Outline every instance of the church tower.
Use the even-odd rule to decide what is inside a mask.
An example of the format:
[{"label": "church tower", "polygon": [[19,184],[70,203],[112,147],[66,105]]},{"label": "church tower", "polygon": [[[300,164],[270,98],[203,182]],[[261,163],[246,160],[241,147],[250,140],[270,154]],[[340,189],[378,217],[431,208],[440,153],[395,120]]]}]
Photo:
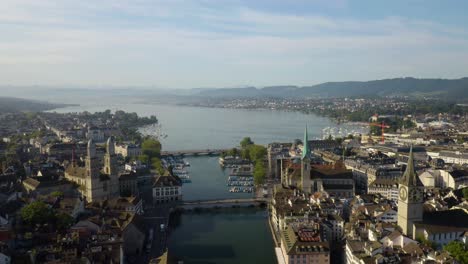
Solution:
[{"label": "church tower", "polygon": [[86,179],[84,188],[85,190],[84,194],[89,202],[94,201],[97,195],[96,190],[100,183],[100,172],[99,161],[96,156],[96,147],[92,139],[89,139],[87,147],[87,155],[85,163],[86,175]]},{"label": "church tower", "polygon": [[87,175],[85,175],[89,178],[98,178],[100,173],[99,172],[99,162],[96,156],[96,147],[92,139],[91,138],[88,142],[87,149],[87,155],[85,163],[86,163],[86,171]]},{"label": "church tower", "polygon": [[115,146],[114,142],[113,137],[109,137],[106,144],[106,153],[104,157],[104,173],[110,176],[112,175],[116,175],[117,173],[117,166],[115,150]]},{"label": "church tower", "polygon": [[302,191],[306,193],[310,193],[312,192],[311,187],[311,177],[310,173],[311,169],[310,166],[311,162],[310,155],[309,144],[307,126],[305,128],[303,143],[303,148],[301,160],[301,187]]},{"label": "church tower", "polygon": [[115,145],[113,137],[112,136],[108,138],[106,145],[106,153],[104,156],[104,173],[108,175],[110,180],[109,187],[109,197],[118,196],[119,191],[118,170],[117,161],[117,157],[115,153]]},{"label": "church tower", "polygon": [[410,150],[408,163],[405,171],[400,181],[399,186],[398,213],[398,224],[402,229],[404,235],[414,239],[415,233],[414,235],[413,224],[423,220],[423,199],[424,187],[415,170],[413,152],[411,146]]}]

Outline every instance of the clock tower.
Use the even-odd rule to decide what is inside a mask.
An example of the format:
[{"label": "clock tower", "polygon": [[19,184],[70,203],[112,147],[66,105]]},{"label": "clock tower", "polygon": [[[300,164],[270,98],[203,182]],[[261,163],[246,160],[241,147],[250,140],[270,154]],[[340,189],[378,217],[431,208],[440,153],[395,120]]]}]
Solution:
[{"label": "clock tower", "polygon": [[408,162],[406,169],[400,181],[399,186],[398,213],[398,224],[402,229],[404,235],[414,239],[413,228],[414,222],[418,222],[423,220],[423,207],[424,199],[423,201],[424,187],[415,170],[413,152],[411,146],[410,150]]}]

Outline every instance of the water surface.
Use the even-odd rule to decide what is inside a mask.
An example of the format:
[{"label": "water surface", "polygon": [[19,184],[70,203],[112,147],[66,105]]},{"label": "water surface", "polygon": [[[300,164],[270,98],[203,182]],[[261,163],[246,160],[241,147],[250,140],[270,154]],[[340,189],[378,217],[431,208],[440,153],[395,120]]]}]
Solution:
[{"label": "water surface", "polygon": [[271,236],[267,222],[267,215],[265,211],[260,211],[256,209],[233,209],[234,211],[227,212],[205,213],[187,213],[183,214],[176,221],[178,225],[169,237],[169,248],[170,254],[178,256],[186,263],[201,264],[208,264],[212,263],[223,264],[245,264],[276,263],[276,259],[274,251],[274,243]]},{"label": "water surface", "polygon": [[185,159],[192,165],[187,168],[190,174],[192,182],[183,184],[183,200],[210,200],[232,198],[249,198],[253,196],[253,193],[232,193],[228,192],[227,180],[229,175],[229,169],[222,169],[218,163],[218,157],[190,157]]},{"label": "water surface", "polygon": [[275,142],[290,142],[296,139],[303,138],[303,132],[306,125],[308,126],[309,138],[322,137],[322,129],[334,125],[329,119],[310,114],[305,114],[297,112],[287,112],[275,110],[253,110],[208,108],[167,105],[129,104],[120,103],[116,104],[106,102],[99,104],[94,103],[90,105],[83,104],[79,106],[68,107],[52,110],[60,113],[88,111],[92,112],[108,110],[122,110],[136,113],[143,116],[156,115],[161,125],[162,133],[168,137],[161,139],[164,150],[181,150],[219,148],[231,148],[238,145],[243,137],[250,136],[255,143],[264,144]]}]

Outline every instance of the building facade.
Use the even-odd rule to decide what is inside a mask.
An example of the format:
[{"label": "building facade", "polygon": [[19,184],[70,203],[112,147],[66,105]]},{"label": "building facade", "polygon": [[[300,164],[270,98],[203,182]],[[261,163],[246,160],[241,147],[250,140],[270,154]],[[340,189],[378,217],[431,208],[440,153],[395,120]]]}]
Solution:
[{"label": "building facade", "polygon": [[167,173],[167,174],[160,176],[156,178],[153,184],[152,192],[153,196],[153,204],[175,203],[182,200],[182,183],[180,179],[176,176]]},{"label": "building facade", "polygon": [[84,168],[76,166],[76,164],[72,163],[65,172],[65,178],[70,181],[77,183],[80,187],[79,188],[80,193],[90,202],[102,200],[119,196],[119,189],[118,170],[113,139],[109,138],[107,142],[106,153],[104,156],[104,167],[102,172],[101,169],[101,165],[96,155],[96,147],[92,139],[88,141],[87,154],[85,161],[85,166]]}]

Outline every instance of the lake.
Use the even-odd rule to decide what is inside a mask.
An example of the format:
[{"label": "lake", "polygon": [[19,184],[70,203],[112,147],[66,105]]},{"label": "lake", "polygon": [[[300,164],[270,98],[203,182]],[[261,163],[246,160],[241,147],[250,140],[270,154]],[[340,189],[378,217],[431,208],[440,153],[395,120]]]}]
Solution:
[{"label": "lake", "polygon": [[68,107],[52,110],[58,112],[78,112],[85,111],[94,112],[109,109],[113,111],[122,110],[136,113],[143,116],[156,115],[161,126],[162,133],[168,137],[161,139],[164,150],[183,150],[217,148],[231,148],[237,146],[243,137],[250,136],[255,143],[266,144],[273,142],[290,142],[296,139],[302,139],[305,126],[308,125],[309,138],[321,137],[322,129],[334,125],[329,119],[310,114],[308,115],[296,112],[286,112],[274,110],[254,110],[207,108],[170,105],[128,104],[120,103],[116,104],[97,104]]}]

